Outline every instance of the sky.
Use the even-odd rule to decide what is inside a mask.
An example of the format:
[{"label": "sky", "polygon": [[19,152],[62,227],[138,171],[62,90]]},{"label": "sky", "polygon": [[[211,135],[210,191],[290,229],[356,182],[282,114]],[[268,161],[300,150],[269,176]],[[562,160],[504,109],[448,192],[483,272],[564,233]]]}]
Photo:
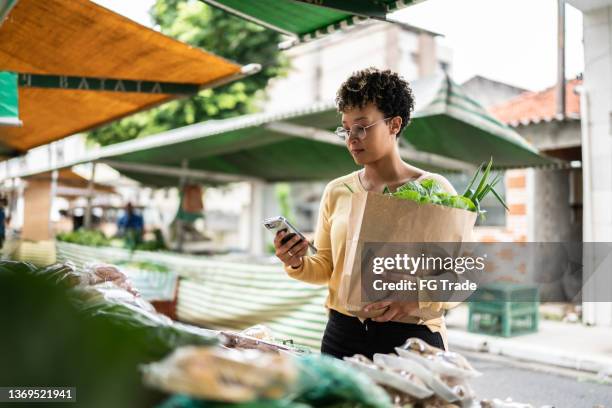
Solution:
[{"label": "sky", "polygon": [[[453,49],[453,67],[452,74],[456,82],[461,83],[475,75],[479,75],[534,91],[547,88],[556,82],[557,70],[557,0],[428,0],[392,14],[395,19],[445,35],[439,42]],[[583,70],[582,25],[582,14],[571,6],[566,5],[566,77],[573,78]],[[142,24],[152,26],[148,11],[155,0],[94,0],[95,2]]]}]

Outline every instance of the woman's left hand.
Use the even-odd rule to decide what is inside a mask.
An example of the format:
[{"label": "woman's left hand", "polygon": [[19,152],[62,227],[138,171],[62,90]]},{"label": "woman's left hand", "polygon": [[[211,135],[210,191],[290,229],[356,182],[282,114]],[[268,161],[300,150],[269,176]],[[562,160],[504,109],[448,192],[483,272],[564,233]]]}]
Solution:
[{"label": "woman's left hand", "polygon": [[364,309],[365,312],[382,309],[386,309],[386,311],[380,316],[370,319],[377,322],[384,322],[401,319],[411,315],[419,306],[417,301],[406,301],[402,302],[398,301],[384,301],[382,302],[378,302],[367,305]]}]

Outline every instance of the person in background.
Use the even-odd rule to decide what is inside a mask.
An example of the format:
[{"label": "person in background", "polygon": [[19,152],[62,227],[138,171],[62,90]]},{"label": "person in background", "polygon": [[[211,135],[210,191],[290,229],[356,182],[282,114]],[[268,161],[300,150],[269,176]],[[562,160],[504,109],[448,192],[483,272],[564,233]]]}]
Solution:
[{"label": "person in background", "polygon": [[128,202],[126,206],[124,215],[119,218],[118,223],[118,235],[125,238],[127,246],[133,248],[137,245],[142,242],[144,227],[144,223],[142,215],[136,213],[131,202]]}]

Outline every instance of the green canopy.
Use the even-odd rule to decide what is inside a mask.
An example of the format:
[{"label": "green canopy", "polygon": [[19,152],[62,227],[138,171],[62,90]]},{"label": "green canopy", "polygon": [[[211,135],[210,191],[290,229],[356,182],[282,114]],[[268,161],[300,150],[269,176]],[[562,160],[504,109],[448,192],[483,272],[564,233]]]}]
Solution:
[{"label": "green canopy", "polygon": [[483,106],[463,93],[461,87],[448,76],[441,74],[425,79],[413,82],[413,91],[416,97],[416,104],[412,122],[402,135],[415,148],[420,151],[430,152],[476,164],[487,161],[492,157],[496,168],[526,167],[552,164],[557,161],[541,156],[538,151],[514,130],[489,114]]},{"label": "green canopy", "polygon": [[17,126],[21,124],[18,115],[18,97],[17,74],[6,72],[0,72],[0,126],[9,125]]},{"label": "green canopy", "polygon": [[1,25],[11,9],[14,7],[18,0],[0,0],[0,25]]},{"label": "green canopy", "polygon": [[[279,181],[295,181],[328,180],[358,169],[343,142],[327,129],[309,127],[318,122],[308,119],[327,115],[327,122],[337,124],[338,118],[332,103],[314,107],[313,111],[297,110],[279,114],[261,114],[247,115],[238,118],[207,122],[173,130],[138,140],[126,142],[101,149],[96,160],[105,162],[126,176],[147,185],[160,186],[175,186],[186,162],[189,173],[187,178],[209,182],[213,184],[252,179],[258,179],[272,182]],[[461,170],[467,167],[459,162],[413,151],[404,153],[405,159],[417,165],[434,171]]]},{"label": "green canopy", "polygon": [[[176,186],[181,175],[196,181],[214,184],[257,179],[268,181],[296,181],[329,180],[350,172],[358,168],[341,140],[332,133],[341,120],[332,100],[301,108],[272,113],[260,113],[222,120],[213,120],[102,148],[65,166],[94,161],[107,163],[126,176],[147,185],[158,186]],[[437,172],[453,171],[472,172],[483,161],[492,157],[497,167],[502,168],[551,165],[553,161],[538,154],[536,150],[512,129],[502,124],[489,115],[478,103],[463,96],[460,88],[444,75],[412,82],[416,103],[413,120],[405,130],[400,141],[400,154],[408,162],[424,169]]]},{"label": "green canopy", "polygon": [[210,5],[222,9],[230,13],[287,35],[298,37],[300,41],[307,41],[325,35],[370,18],[381,20],[387,20],[387,14],[420,1],[418,0],[330,0],[248,0],[201,0]]}]

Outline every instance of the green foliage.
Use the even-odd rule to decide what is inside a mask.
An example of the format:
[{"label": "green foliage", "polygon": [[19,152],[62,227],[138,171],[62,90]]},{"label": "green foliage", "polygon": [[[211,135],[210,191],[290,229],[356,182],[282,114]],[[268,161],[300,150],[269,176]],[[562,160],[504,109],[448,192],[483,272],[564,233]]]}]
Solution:
[{"label": "green foliage", "polygon": [[277,44],[282,41],[280,34],[231,15],[196,0],[157,0],[151,11],[154,20],[164,34],[196,47],[241,64],[258,63],[262,65],[262,69],[259,73],[214,89],[207,89],[192,97],[170,102],[149,111],[139,113],[88,133],[88,140],[104,145],[120,142],[211,119],[222,119],[254,112],[258,101],[263,97],[263,90],[271,78],[284,74],[288,64],[278,49]]},{"label": "green foliage", "polygon": [[[444,192],[441,186],[434,179],[426,179],[420,182],[415,181],[411,181],[401,186],[393,193],[385,193],[397,198],[414,201],[420,203],[429,203],[476,212],[480,217],[484,218],[485,211],[481,209],[480,204],[487,195],[491,193],[499,200],[506,209],[508,208],[503,200],[495,190],[494,187],[502,178],[501,173],[490,180],[493,163],[491,158],[488,164],[482,164],[478,169],[472,178],[463,195],[454,195]],[[477,185],[476,190],[472,188],[482,170],[482,175]]]},{"label": "green foliage", "polygon": [[110,246],[110,241],[102,232],[97,230],[92,230],[80,229],[72,232],[60,233],[56,235],[56,239],[60,241],[83,245],[96,247],[101,246]]},{"label": "green foliage", "polygon": [[280,183],[276,185],[276,196],[278,200],[281,212],[281,215],[291,222],[295,221],[294,220],[294,216],[292,208],[291,195],[291,186],[287,183]]}]

